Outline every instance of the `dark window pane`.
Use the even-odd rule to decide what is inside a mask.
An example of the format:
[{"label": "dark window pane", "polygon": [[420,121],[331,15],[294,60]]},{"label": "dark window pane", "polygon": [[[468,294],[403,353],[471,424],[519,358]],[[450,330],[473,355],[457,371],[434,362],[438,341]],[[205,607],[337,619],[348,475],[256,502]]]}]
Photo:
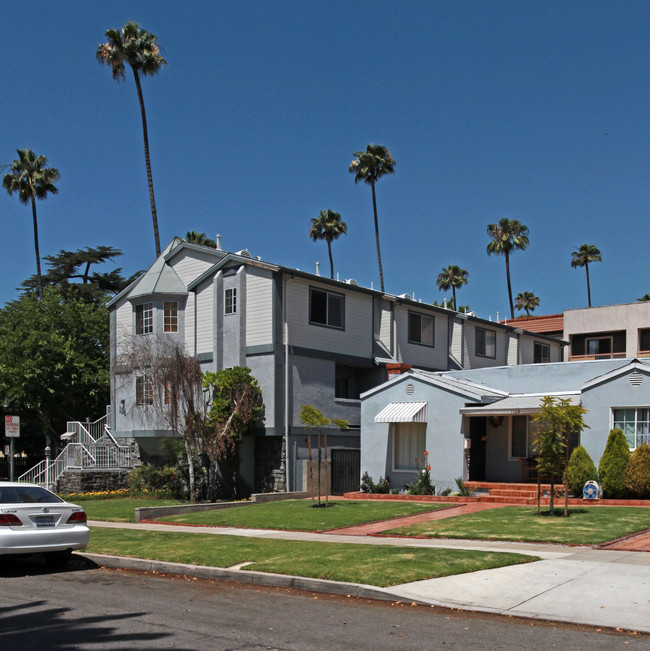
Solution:
[{"label": "dark window pane", "polygon": [[310,321],[318,324],[327,325],[327,293],[319,290],[311,290],[310,315]]},{"label": "dark window pane", "polygon": [[328,297],[328,325],[341,328],[343,327],[343,297],[337,295],[329,294]]}]

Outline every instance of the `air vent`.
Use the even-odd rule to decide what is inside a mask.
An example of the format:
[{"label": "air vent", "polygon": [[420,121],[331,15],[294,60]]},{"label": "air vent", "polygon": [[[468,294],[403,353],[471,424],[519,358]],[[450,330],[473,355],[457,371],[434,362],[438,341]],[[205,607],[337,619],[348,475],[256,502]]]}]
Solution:
[{"label": "air vent", "polygon": [[642,384],[643,380],[643,376],[640,372],[636,371],[632,373],[631,373],[629,377],[629,381],[631,385],[636,386],[638,386]]},{"label": "air vent", "polygon": [[412,384],[407,384],[405,389],[406,395],[413,395],[414,393],[414,385]]}]

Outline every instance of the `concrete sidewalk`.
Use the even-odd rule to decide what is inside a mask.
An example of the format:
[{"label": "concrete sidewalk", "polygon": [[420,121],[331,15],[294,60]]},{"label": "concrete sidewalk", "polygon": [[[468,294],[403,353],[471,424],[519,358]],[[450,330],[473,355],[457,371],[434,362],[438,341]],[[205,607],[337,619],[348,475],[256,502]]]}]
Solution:
[{"label": "concrete sidewalk", "polygon": [[113,567],[127,567],[177,573],[267,585],[276,585],[316,591],[413,602],[483,612],[629,630],[650,633],[650,553],[621,550],[602,550],[589,547],[510,542],[440,539],[416,539],[381,537],[335,533],[320,533],[215,527],[178,526],[155,523],[117,523],[90,521],[89,526],[225,535],[285,540],[435,548],[447,548],[521,553],[541,557],[540,561],[527,564],[414,582],[385,588],[253,572],[233,568],[223,569],[96,555],[87,555],[98,562]]}]

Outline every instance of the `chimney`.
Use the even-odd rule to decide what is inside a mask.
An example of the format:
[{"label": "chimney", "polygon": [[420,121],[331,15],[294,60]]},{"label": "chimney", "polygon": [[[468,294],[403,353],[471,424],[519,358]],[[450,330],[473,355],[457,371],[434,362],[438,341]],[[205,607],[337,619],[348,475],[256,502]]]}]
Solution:
[{"label": "chimney", "polygon": [[221,251],[222,249],[221,243],[222,235],[218,233],[216,236],[216,250],[217,250]]},{"label": "chimney", "polygon": [[319,276],[321,275],[320,270],[320,262],[317,261],[316,264],[316,275]]},{"label": "chimney", "polygon": [[400,375],[405,373],[412,368],[412,364],[400,363],[387,363],[386,367],[388,375],[388,379],[396,375]]}]

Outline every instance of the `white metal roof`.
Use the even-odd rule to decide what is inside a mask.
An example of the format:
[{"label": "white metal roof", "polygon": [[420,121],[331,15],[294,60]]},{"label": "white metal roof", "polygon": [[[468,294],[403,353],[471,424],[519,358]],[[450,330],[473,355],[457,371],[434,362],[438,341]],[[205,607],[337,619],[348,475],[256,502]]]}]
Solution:
[{"label": "white metal roof", "polygon": [[391,402],[375,416],[375,423],[414,422],[427,423],[427,402]]}]

